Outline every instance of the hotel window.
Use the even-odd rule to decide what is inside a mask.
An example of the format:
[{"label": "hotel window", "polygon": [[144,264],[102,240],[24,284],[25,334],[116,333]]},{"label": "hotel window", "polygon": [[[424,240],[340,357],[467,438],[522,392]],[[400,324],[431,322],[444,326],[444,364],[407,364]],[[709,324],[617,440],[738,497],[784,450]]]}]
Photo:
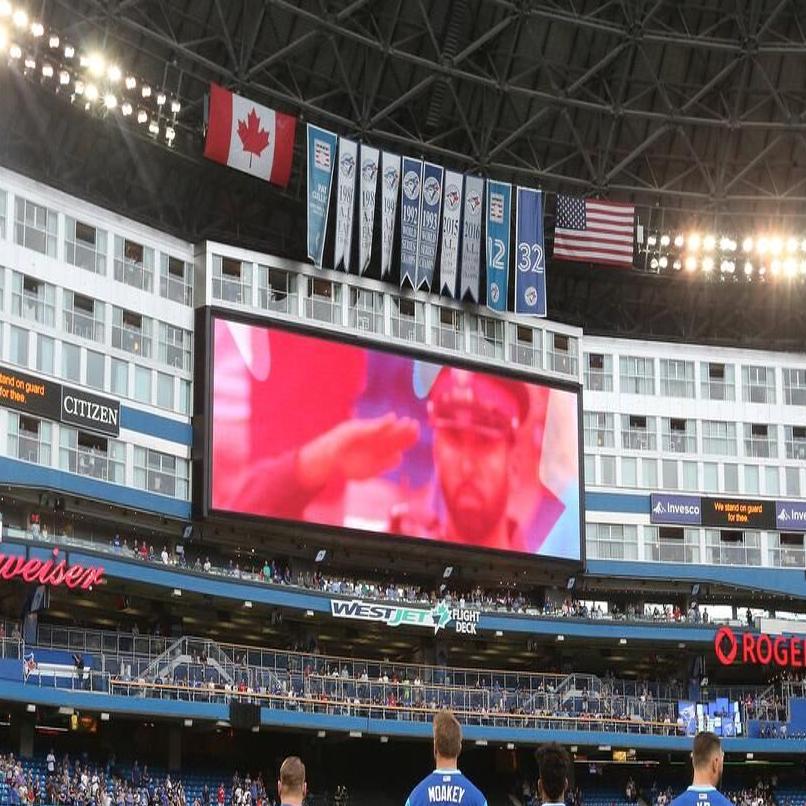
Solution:
[{"label": "hotel window", "polygon": [[735,369],[733,365],[721,363],[701,363],[701,394],[704,399],[715,400],[735,400]]},{"label": "hotel window", "polygon": [[86,369],[86,380],[87,386],[103,391],[105,387],[105,355],[91,350],[87,350],[86,357],[87,364]]},{"label": "hotel window", "polygon": [[65,262],[88,271],[102,275],[106,275],[107,239],[107,233],[89,224],[65,217]]},{"label": "hotel window", "polygon": [[78,337],[103,343],[104,337],[105,303],[99,301],[72,291],[65,290],[63,296],[63,305],[64,327],[65,331]]},{"label": "hotel window", "polygon": [[53,339],[38,333],[37,338],[37,356],[36,367],[38,371],[48,375],[54,375],[54,365],[55,343]]},{"label": "hotel window", "polygon": [[775,387],[775,372],[774,368],[762,366],[742,366],[743,398],[744,402],[774,404],[776,400]]},{"label": "hotel window", "polygon": [[776,466],[765,466],[765,494],[768,496],[776,496],[780,494],[780,479],[779,468]]},{"label": "hotel window", "polygon": [[470,331],[471,351],[475,354],[489,358],[504,360],[504,322],[498,318],[478,316],[475,319],[475,327]]},{"label": "hotel window", "polygon": [[22,367],[28,367],[29,357],[29,343],[30,335],[29,331],[15,326],[11,326],[10,351],[10,361],[15,364]]},{"label": "hotel window", "polygon": [[383,315],[384,295],[380,292],[354,287],[350,287],[350,294],[349,321],[351,327],[361,331],[382,334],[384,329],[383,322]]},{"label": "hotel window", "polygon": [[178,408],[179,412],[188,415],[192,413],[192,389],[190,381],[179,379],[179,403]]},{"label": "hotel window", "polygon": [[184,459],[141,447],[135,446],[134,451],[134,486],[157,494],[183,499],[188,499],[188,462]]},{"label": "hotel window", "polygon": [[136,365],[134,371],[134,399],[142,403],[151,404],[152,400],[152,371],[148,368]]},{"label": "hotel window", "polygon": [[644,526],[643,533],[645,547],[649,559],[654,562],[699,563],[699,529],[685,529],[677,527],[652,527]]},{"label": "hotel window", "polygon": [[584,479],[586,484],[595,485],[596,481],[596,470],[595,466],[596,458],[593,454],[584,453]]},{"label": "hotel window", "polygon": [[131,240],[116,235],[115,243],[114,278],[118,281],[147,292],[153,292],[154,258],[154,249]]},{"label": "hotel window", "polygon": [[212,287],[212,298],[240,304],[251,305],[251,284],[252,264],[228,257],[214,255],[212,259],[213,268]]},{"label": "hotel window", "polygon": [[744,479],[744,485],[743,492],[747,494],[760,494],[760,483],[759,466],[755,465],[743,465]]},{"label": "hotel window", "polygon": [[342,313],[342,284],[317,277],[308,277],[307,296],[305,300],[305,313],[308,318],[332,324],[342,324],[343,320]]},{"label": "hotel window", "polygon": [[657,448],[656,433],[656,418],[639,415],[621,415],[622,449],[654,452]]},{"label": "hotel window", "polygon": [[294,315],[298,315],[296,285],[296,275],[280,269],[258,265],[258,306],[263,309]]},{"label": "hotel window", "polygon": [[731,422],[704,420],[702,425],[703,453],[708,455],[729,456],[737,456],[736,424]]},{"label": "hotel window", "polygon": [[525,325],[513,324],[513,340],[511,346],[511,360],[519,364],[538,369],[542,368],[542,331]]},{"label": "hotel window", "polygon": [[786,496],[800,497],[801,493],[800,474],[800,468],[796,467],[785,467]]},{"label": "hotel window", "polygon": [[694,362],[681,360],[667,359],[660,359],[660,385],[661,395],[668,397],[695,398]]},{"label": "hotel window", "polygon": [[584,444],[586,448],[611,448],[615,447],[614,417],[612,413],[600,412],[584,412],[583,416],[584,428]]},{"label": "hotel window", "polygon": [[602,486],[615,487],[617,483],[616,480],[616,457],[604,455],[600,457],[600,462],[601,476],[600,483]]},{"label": "hotel window", "polygon": [[407,341],[421,343],[425,342],[425,310],[423,302],[408,298],[398,297],[400,298],[392,298],[391,327],[392,336]]},{"label": "hotel window", "polygon": [[0,238],[5,239],[6,237],[7,202],[7,195],[4,190],[0,190]]},{"label": "hotel window", "polygon": [[464,321],[462,312],[451,308],[439,307],[435,309],[435,322],[432,329],[432,344],[444,349],[457,350],[464,350]]},{"label": "hotel window", "polygon": [[739,493],[739,481],[738,464],[726,463],[723,466],[724,490],[727,493]]},{"label": "hotel window", "polygon": [[548,359],[549,369],[572,376],[576,376],[578,371],[577,362],[577,339],[563,334],[548,332]]},{"label": "hotel window", "polygon": [[679,488],[678,473],[678,462],[675,460],[662,460],[663,478],[663,487],[666,489],[675,490]]},{"label": "hotel window", "polygon": [[24,247],[55,258],[57,257],[58,216],[56,212],[17,196],[15,206],[15,242]]},{"label": "hotel window", "polygon": [[157,406],[167,409],[174,409],[174,376],[165,374],[157,371]]},{"label": "hotel window", "polygon": [[760,533],[751,531],[743,532],[739,530],[715,530],[707,529],[705,532],[707,553],[706,560],[709,564],[721,565],[754,566],[760,565],[761,558],[760,545]]},{"label": "hotel window", "polygon": [[62,470],[118,484],[125,484],[125,445],[116,440],[85,432],[62,425],[60,429],[60,466]]},{"label": "hotel window", "polygon": [[653,459],[641,458],[641,469],[642,487],[649,489],[656,489],[658,486],[658,465],[657,460]]},{"label": "hotel window", "polygon": [[695,491],[699,489],[698,478],[698,467],[696,462],[686,461],[682,461],[682,482],[681,489],[689,491]]},{"label": "hotel window", "polygon": [[718,475],[718,464],[711,462],[703,462],[703,490],[706,492],[719,492]]},{"label": "hotel window", "polygon": [[588,552],[588,556],[594,559],[633,560],[638,559],[638,550],[637,527],[632,525],[586,523],[586,545]]},{"label": "hotel window", "polygon": [[806,460],[806,427],[802,426],[784,426],[785,441],[786,459]]},{"label": "hotel window", "polygon": [[18,272],[12,272],[12,313],[17,316],[33,322],[51,327],[55,326],[55,287],[50,284]]},{"label": "hotel window", "polygon": [[113,393],[123,397],[129,397],[129,362],[112,357],[111,362],[111,382],[110,391]]},{"label": "hotel window", "polygon": [[137,313],[113,306],[112,327],[112,346],[130,353],[148,358],[152,356],[152,323],[149,318]]},{"label": "hotel window", "polygon": [[193,268],[191,264],[172,256],[161,253],[160,260],[160,287],[159,292],[162,297],[191,307],[193,300]]},{"label": "hotel window", "polygon": [[756,424],[745,423],[745,456],[760,458],[774,458],[778,456],[777,445],[776,426],[764,424]]},{"label": "hotel window", "polygon": [[620,461],[621,463],[621,485],[624,487],[637,487],[637,459],[633,457],[622,457]]},{"label": "hotel window", "polygon": [[160,321],[159,327],[158,360],[168,366],[189,372],[191,368],[191,333],[183,329]]},{"label": "hotel window", "polygon": [[793,568],[804,568],[806,564],[806,554],[804,550],[804,533],[770,533],[771,543],[770,547],[771,563],[774,567]]},{"label": "hotel window", "polygon": [[696,453],[696,421],[691,419],[673,418],[662,418],[662,449],[667,452],[684,453]]},{"label": "hotel window", "polygon": [[655,368],[654,359],[630,356],[621,356],[619,360],[620,376],[620,393],[650,395],[655,395]]},{"label": "hotel window", "polygon": [[66,380],[80,383],[80,348],[76,345],[65,342],[62,343],[61,366],[61,377]]},{"label": "hotel window", "polygon": [[25,415],[14,412],[9,412],[8,425],[8,452],[11,457],[25,461],[47,466],[51,465],[52,428],[50,423]]},{"label": "hotel window", "polygon": [[585,353],[584,376],[584,384],[585,388],[591,391],[602,391],[609,392],[613,391],[613,377],[612,356],[610,355],[595,353]]},{"label": "hotel window", "polygon": [[806,369],[793,369],[785,368],[783,372],[784,403],[788,405],[795,405],[802,406],[806,405]]}]

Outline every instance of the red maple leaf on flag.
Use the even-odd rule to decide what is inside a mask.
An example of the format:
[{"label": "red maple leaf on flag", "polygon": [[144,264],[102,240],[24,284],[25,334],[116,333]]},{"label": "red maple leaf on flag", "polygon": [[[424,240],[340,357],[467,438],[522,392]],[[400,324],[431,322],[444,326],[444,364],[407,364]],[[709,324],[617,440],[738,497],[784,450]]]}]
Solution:
[{"label": "red maple leaf on flag", "polygon": [[238,135],[242,143],[243,151],[250,153],[250,166],[251,168],[252,155],[260,157],[261,153],[268,146],[270,137],[268,132],[261,128],[261,121],[254,107],[253,107],[245,120],[238,120]]}]

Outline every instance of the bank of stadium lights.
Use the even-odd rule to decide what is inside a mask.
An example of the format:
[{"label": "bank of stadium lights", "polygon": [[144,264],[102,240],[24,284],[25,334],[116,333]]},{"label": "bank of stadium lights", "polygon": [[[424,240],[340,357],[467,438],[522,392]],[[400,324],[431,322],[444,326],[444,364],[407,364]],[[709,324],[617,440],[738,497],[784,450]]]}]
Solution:
[{"label": "bank of stadium lights", "polygon": [[0,56],[6,53],[9,66],[20,65],[23,75],[53,89],[58,94],[69,93],[70,101],[81,105],[86,111],[104,116],[118,114],[135,122],[156,139],[162,137],[168,146],[173,146],[176,138],[176,121],[182,108],[180,100],[163,89],[156,89],[125,70],[123,66],[99,50],[80,51],[73,43],[65,42],[58,32],[48,30],[40,20],[32,19],[24,8],[14,5],[8,0],[0,0]]},{"label": "bank of stadium lights", "polygon": [[724,280],[778,280],[785,281],[806,280],[806,238],[790,234],[766,233],[736,237],[731,234],[719,234],[707,231],[648,234],[646,244],[646,268],[655,273],[670,271],[692,274],[698,273],[709,278]]}]

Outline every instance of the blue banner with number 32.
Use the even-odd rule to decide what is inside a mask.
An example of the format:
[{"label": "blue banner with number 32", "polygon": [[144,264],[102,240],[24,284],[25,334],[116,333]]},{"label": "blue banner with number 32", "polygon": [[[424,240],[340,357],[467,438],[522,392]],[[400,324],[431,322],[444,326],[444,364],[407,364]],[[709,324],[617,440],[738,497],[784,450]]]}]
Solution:
[{"label": "blue banner with number 32", "polygon": [[516,271],[515,312],[543,317],[547,315],[542,191],[518,187],[516,201],[516,242],[515,257]]}]

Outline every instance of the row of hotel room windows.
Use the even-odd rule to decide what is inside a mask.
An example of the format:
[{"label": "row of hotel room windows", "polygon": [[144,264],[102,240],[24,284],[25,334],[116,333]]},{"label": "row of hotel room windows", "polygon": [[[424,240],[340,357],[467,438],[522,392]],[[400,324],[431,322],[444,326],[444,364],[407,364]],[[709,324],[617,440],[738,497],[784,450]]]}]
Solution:
[{"label": "row of hotel room windows", "polygon": [[[87,222],[64,215],[63,252],[59,255],[59,212],[16,195],[14,202],[14,240],[16,244],[93,273],[106,276],[108,271],[108,233]],[[114,247],[113,272],[115,280],[153,294],[156,259],[155,250],[131,239],[115,235],[113,241]],[[190,306],[193,301],[193,265],[167,253],[160,253],[159,268],[159,296]],[[6,238],[6,192],[0,189],[0,237]]]},{"label": "row of hotel room windows", "polygon": [[[163,372],[67,342],[56,340],[48,336],[10,325],[7,361],[25,369],[29,369],[73,383],[189,416],[191,412],[191,381]],[[0,351],[2,347],[3,328],[0,323]]]},{"label": "row of hotel room windows", "polygon": [[[578,372],[578,345],[575,337],[549,331],[545,331],[546,357],[543,356],[544,331],[538,328],[512,323],[507,337],[503,319],[478,315],[450,307],[431,306],[433,315],[429,332],[427,325],[427,307],[424,301],[348,285],[349,295],[346,315],[343,306],[345,284],[318,277],[306,277],[304,304],[301,311],[297,283],[299,275],[288,271],[215,255],[212,259],[212,296],[214,300],[234,303],[351,328],[369,333],[386,334],[405,341],[436,346],[442,349],[469,352],[487,358],[504,360],[509,346],[509,360],[534,369],[547,369],[576,377]],[[389,325],[387,332],[385,305],[390,300]],[[252,283],[255,268],[258,281]]]},{"label": "row of hotel room windows", "polygon": [[[742,443],[744,456],[755,458],[779,458],[779,425],[763,423],[739,423],[724,421],[661,417],[661,450],[668,453],[697,454],[732,457],[739,455],[738,444]],[[620,449],[653,453],[658,450],[657,416],[620,414]],[[616,415],[609,412],[585,411],[583,415],[584,444],[586,448],[612,449],[616,447]],[[783,425],[784,457],[793,460],[806,460],[806,426]],[[698,422],[701,437],[698,441]]]},{"label": "row of hotel room windows", "polygon": [[586,527],[586,555],[588,559],[619,560],[635,560],[697,564],[752,566],[764,566],[782,568],[806,568],[806,552],[803,533],[763,532],[750,530],[702,529],[695,527],[685,527],[597,523],[587,522]]},{"label": "row of hotel room windows", "polygon": [[[61,289],[51,284],[12,270],[11,315],[52,328],[60,327],[69,334],[101,344],[109,344],[113,347],[144,358],[154,358],[167,366],[187,372],[192,371],[192,336],[190,331],[104,302],[67,289]],[[4,311],[4,273],[0,268],[0,311]],[[57,321],[56,313],[57,291],[61,296],[61,318]],[[111,307],[110,341],[107,341],[107,307]],[[153,346],[155,329],[157,333],[156,354]]]},{"label": "row of hotel room windows", "polygon": [[[54,446],[58,444],[58,460],[55,466],[64,471],[116,484],[124,485],[183,500],[189,500],[189,465],[188,460],[143,447],[130,445],[117,440],[85,432],[63,424],[59,425],[9,410],[7,433],[7,456],[47,467],[54,467],[53,456]],[[54,444],[54,430],[58,430],[58,441]],[[126,461],[130,450],[131,461]]]},{"label": "row of hotel room windows", "polygon": [[[655,395],[659,392],[662,397],[697,398],[696,370],[694,361],[678,359],[657,359],[660,368],[656,368],[656,359],[652,357],[619,356],[618,391],[624,394]],[[780,399],[784,404],[806,406],[806,368],[782,368],[781,385],[783,394],[779,396],[775,367],[767,365],[742,365],[741,370],[741,400],[751,403],[774,404]],[[737,399],[736,368],[733,364],[718,362],[700,362],[700,395],[703,399],[733,401]],[[584,355],[584,387],[592,391],[614,392],[613,355],[591,352]]]},{"label": "row of hotel room windows", "polygon": [[623,456],[594,455],[586,453],[584,457],[585,487],[636,488],[648,490],[668,490],[695,493],[737,493],[752,495],[799,497],[806,488],[803,484],[803,467],[782,467],[778,465],[739,465],[734,463],[627,457]]}]

